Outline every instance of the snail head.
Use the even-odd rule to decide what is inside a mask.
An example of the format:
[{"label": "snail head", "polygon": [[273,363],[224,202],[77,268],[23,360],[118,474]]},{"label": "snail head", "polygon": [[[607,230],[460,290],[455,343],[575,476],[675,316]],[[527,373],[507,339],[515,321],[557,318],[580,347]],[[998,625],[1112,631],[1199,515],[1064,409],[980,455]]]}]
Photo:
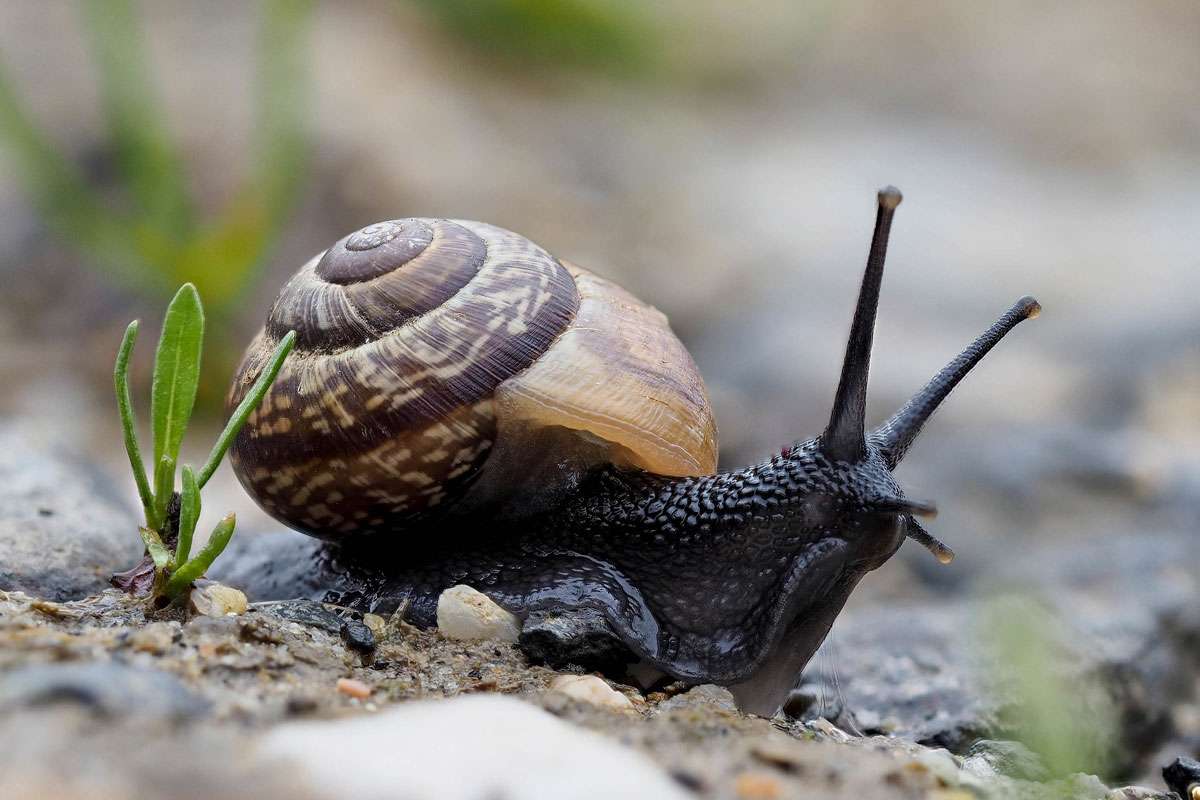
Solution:
[{"label": "snail head", "polygon": [[848,341],[843,366],[828,426],[813,444],[825,458],[851,469],[861,505],[869,515],[880,514],[884,529],[895,532],[897,548],[905,535],[928,549],[941,563],[951,563],[954,552],[919,525],[915,517],[932,517],[937,513],[934,504],[905,498],[889,475],[902,459],[928,419],[966,374],[1018,323],[1037,316],[1042,307],[1029,295],[1018,300],[1008,311],[940,371],[915,396],[882,425],[867,434],[865,426],[866,395],[874,328],[891,223],[902,196],[897,188],[889,186],[880,190],[873,238]]}]

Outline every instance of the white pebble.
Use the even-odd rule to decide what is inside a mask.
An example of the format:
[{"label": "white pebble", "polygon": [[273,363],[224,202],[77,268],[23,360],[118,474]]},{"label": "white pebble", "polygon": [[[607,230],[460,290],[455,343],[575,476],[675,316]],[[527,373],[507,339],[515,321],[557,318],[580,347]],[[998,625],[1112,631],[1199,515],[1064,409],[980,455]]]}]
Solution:
[{"label": "white pebble", "polygon": [[189,595],[189,601],[192,612],[206,616],[221,617],[231,614],[238,615],[245,613],[247,609],[247,599],[244,593],[237,589],[213,582],[207,582],[192,589]]},{"label": "white pebble", "polygon": [[518,639],[521,629],[521,624],[517,617],[499,606],[485,595],[466,585],[457,585],[444,591],[439,597],[437,607],[437,622],[439,630],[449,638],[463,640],[497,640],[515,643]]},{"label": "white pebble", "polygon": [[953,787],[960,784],[960,769],[953,756],[948,750],[940,749],[923,750],[915,754],[914,761],[924,766],[935,776],[948,786]]},{"label": "white pebble", "polygon": [[597,706],[618,709],[632,709],[632,704],[628,697],[612,688],[600,678],[594,675],[558,675],[550,684],[551,690],[559,692],[577,700]]}]

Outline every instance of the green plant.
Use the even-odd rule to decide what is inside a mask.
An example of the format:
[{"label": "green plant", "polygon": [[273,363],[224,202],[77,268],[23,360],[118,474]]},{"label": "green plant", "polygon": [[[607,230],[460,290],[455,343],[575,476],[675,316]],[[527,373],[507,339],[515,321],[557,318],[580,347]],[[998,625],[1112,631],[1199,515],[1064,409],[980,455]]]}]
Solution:
[{"label": "green plant", "polygon": [[303,45],[312,9],[312,0],[263,0],[255,105],[253,172],[226,204],[207,219],[200,214],[186,184],[183,159],[177,151],[157,97],[133,0],[84,0],[81,4],[98,79],[102,110],[110,131],[105,151],[112,154],[119,180],[117,203],[109,201],[53,143],[53,137],[34,123],[4,70],[0,69],[0,143],[11,157],[16,178],[51,230],[75,246],[87,260],[145,294],[165,296],[185,280],[199,286],[219,317],[226,313],[259,270],[299,192],[307,151],[303,125],[308,87]]},{"label": "green plant", "polygon": [[658,52],[654,18],[639,5],[618,0],[415,0],[445,27],[476,50],[508,63],[535,67],[549,65],[557,70],[569,67],[620,76],[634,77],[649,71]]},{"label": "green plant", "polygon": [[990,678],[1011,703],[1002,718],[998,736],[1019,741],[1039,756],[1051,777],[1061,777],[1077,772],[1106,775],[1117,740],[1118,723],[1111,697],[1095,675],[1071,670],[1077,659],[1071,652],[1088,644],[1077,640],[1058,617],[1027,592],[994,596],[983,606],[978,630],[984,632],[980,643],[992,673]]},{"label": "green plant", "polygon": [[234,533],[235,517],[231,512],[216,525],[205,547],[193,556],[190,548],[201,508],[200,492],[219,465],[230,444],[278,374],[295,341],[295,332],[289,332],[282,340],[245,397],[232,414],[199,472],[186,464],[182,466],[181,493],[175,492],[175,476],[181,442],[192,412],[199,383],[205,316],[196,287],[188,282],[180,288],[168,306],[154,360],[150,407],[153,436],[153,487],[147,475],[138,441],[127,372],[139,325],[136,319],[127,326],[115,363],[114,385],[125,445],[143,509],[145,524],[139,528],[147,553],[141,565],[114,578],[114,582],[135,594],[147,589],[155,600],[173,601],[186,591],[195,579],[201,577],[223,551]]}]

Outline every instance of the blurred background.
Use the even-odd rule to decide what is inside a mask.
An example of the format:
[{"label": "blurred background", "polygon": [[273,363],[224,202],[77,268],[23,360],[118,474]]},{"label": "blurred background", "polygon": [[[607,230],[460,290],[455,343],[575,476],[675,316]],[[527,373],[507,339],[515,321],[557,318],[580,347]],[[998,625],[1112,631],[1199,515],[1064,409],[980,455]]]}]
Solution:
[{"label": "blurred background", "polygon": [[[1195,535],[1200,518],[1200,7],[1193,0],[960,3],[951,0],[727,3],[716,0],[384,0],[354,3],[85,1],[0,3],[0,411],[49,439],[85,447],[107,464],[134,506],[111,396],[111,363],[125,322],[137,316],[146,324],[136,357],[141,399],[164,302],[184,279],[197,283],[209,314],[203,424],[215,429],[230,370],[290,272],[340,236],[376,220],[417,215],[477,218],[519,231],[556,253],[613,279],[665,311],[707,378],[720,429],[724,466],[739,466],[824,426],[867,248],[877,187],[892,182],[906,194],[894,230],[874,355],[869,418],[880,421],[1021,294],[1036,294],[1046,311],[1007,339],[956,393],[899,472],[911,496],[934,498],[944,512],[933,527],[961,556],[949,570],[915,547],[865,582],[854,604],[966,592],[1037,567],[1044,547],[1076,547],[1081,561],[1121,559],[1129,548]],[[269,529],[224,468],[205,507],[236,507],[246,529]],[[1195,590],[1195,561],[1180,564],[1176,589]],[[205,453],[211,434],[193,430],[190,447]]]}]

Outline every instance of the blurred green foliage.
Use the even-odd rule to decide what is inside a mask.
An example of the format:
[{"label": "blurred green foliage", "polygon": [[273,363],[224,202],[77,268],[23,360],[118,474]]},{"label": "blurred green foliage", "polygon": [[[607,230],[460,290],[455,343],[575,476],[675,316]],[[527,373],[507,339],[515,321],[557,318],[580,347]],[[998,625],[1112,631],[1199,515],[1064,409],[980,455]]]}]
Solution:
[{"label": "blurred green foliage", "polygon": [[1012,719],[1005,719],[1005,735],[1020,742],[1039,755],[1052,777],[1061,777],[1078,772],[1106,776],[1115,744],[1118,724],[1111,699],[1100,682],[1085,675],[1068,675],[1071,652],[1081,644],[1073,639],[1068,630],[1046,607],[1024,596],[1008,595],[995,598],[985,605],[978,629],[983,631],[981,645],[994,672],[993,679],[1017,696]]},{"label": "blurred green foliage", "polygon": [[626,0],[415,0],[454,34],[464,39],[471,48],[497,59],[519,65],[543,63],[563,68],[587,69],[618,75],[631,76],[643,73],[653,66],[655,53],[653,46],[654,21],[640,4]]},{"label": "blurred green foliage", "polygon": [[263,0],[254,110],[254,168],[227,204],[206,217],[199,214],[187,188],[182,160],[173,143],[158,98],[133,0],[83,0],[81,5],[92,50],[111,147],[120,178],[120,200],[107,203],[74,162],[59,151],[48,134],[33,123],[7,73],[0,68],[0,146],[7,150],[21,185],[51,229],[80,251],[88,263],[95,264],[139,291],[167,297],[183,282],[192,282],[206,297],[215,316],[222,317],[255,276],[279,233],[303,181],[307,147],[304,125],[309,87],[305,41],[312,10],[311,0]]}]

